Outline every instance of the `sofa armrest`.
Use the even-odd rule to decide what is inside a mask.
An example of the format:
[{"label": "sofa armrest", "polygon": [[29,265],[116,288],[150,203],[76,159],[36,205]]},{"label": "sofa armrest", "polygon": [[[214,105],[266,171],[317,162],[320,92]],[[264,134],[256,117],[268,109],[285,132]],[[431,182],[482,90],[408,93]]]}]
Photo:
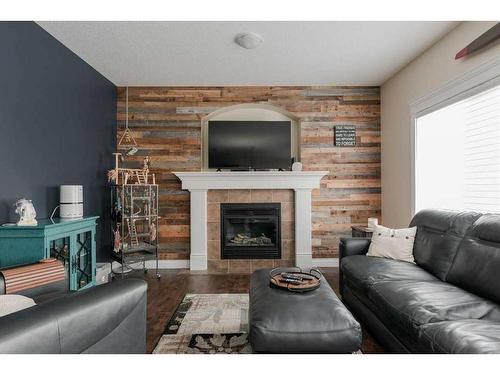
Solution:
[{"label": "sofa armrest", "polygon": [[371,242],[370,238],[355,237],[353,238],[341,238],[339,246],[339,255],[340,259],[347,256],[356,255],[365,255],[368,251]]},{"label": "sofa armrest", "polygon": [[0,353],[144,353],[146,345],[146,309],[147,285],[145,281],[138,279],[125,279],[94,287],[80,292],[69,294],[59,299],[37,305],[27,309],[0,318]]},{"label": "sofa armrest", "polygon": [[368,251],[371,242],[370,238],[359,237],[349,238],[345,237],[340,239],[339,248],[339,287],[341,296],[343,296],[344,290],[344,277],[342,269],[342,259],[348,256],[355,255],[365,255]]}]

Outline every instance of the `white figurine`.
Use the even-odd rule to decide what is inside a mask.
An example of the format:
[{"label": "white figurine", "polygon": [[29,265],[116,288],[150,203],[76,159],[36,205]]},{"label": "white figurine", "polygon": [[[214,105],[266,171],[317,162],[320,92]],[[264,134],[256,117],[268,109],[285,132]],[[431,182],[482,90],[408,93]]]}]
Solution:
[{"label": "white figurine", "polygon": [[31,200],[23,198],[18,200],[15,204],[15,213],[21,216],[17,224],[19,226],[37,226],[36,216],[36,212],[33,205]]}]

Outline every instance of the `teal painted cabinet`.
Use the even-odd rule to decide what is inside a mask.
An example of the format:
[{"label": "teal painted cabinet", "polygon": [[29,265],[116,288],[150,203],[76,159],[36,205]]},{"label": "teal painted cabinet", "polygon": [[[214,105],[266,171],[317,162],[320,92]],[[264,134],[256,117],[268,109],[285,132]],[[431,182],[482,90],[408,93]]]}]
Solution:
[{"label": "teal painted cabinet", "polygon": [[96,271],[96,235],[97,215],[76,220],[46,219],[39,219],[36,227],[0,226],[0,269],[10,267],[33,263],[45,258],[57,258],[63,262],[68,273],[71,290],[78,290],[95,285]]}]

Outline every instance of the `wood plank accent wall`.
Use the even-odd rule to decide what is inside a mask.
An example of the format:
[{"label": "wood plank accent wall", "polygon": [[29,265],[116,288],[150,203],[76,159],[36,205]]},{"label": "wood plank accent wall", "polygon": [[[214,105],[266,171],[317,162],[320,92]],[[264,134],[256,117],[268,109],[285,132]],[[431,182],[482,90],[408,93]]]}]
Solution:
[{"label": "wood plank accent wall", "polygon": [[[170,172],[175,171],[201,171],[201,120],[213,111],[232,105],[248,103],[267,103],[287,110],[300,118],[301,126],[301,154],[304,170],[327,170],[331,173],[322,180],[321,188],[313,192],[313,257],[338,257],[338,241],[341,236],[350,234],[350,226],[354,224],[366,224],[368,217],[380,217],[381,212],[380,163],[380,99],[378,87],[291,87],[239,87],[129,87],[129,126],[141,150],[133,157],[127,157],[124,165],[131,167],[140,167],[143,156],[150,155],[152,167],[160,187],[160,221],[159,234],[161,259],[189,259],[189,192],[181,190],[179,180]],[[333,147],[333,131],[335,125],[356,125],[357,147]],[[125,88],[121,87],[118,91],[117,111],[118,123],[117,138],[121,136],[125,128]]]}]

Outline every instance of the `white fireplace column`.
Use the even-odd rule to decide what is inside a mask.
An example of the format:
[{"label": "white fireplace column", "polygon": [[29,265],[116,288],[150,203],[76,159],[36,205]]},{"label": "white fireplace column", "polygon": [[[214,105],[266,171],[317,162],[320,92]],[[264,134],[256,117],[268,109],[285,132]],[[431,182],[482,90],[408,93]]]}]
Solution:
[{"label": "white fireplace column", "polygon": [[295,244],[296,266],[303,268],[310,268],[312,265],[312,204],[311,206],[312,199],[311,194],[313,189],[295,189]]},{"label": "white fireplace column", "polygon": [[207,265],[208,250],[207,247],[207,189],[192,189],[190,192],[190,270],[207,270]]},{"label": "white fireplace column", "polygon": [[269,171],[261,172],[173,172],[182,182],[182,188],[190,191],[190,270],[206,270],[208,253],[207,234],[207,190],[212,189],[291,189],[295,190],[295,243],[296,265],[303,268],[312,267],[312,190],[320,187],[320,179],[329,173],[325,171],[307,171],[301,172],[283,171],[277,172]]}]

